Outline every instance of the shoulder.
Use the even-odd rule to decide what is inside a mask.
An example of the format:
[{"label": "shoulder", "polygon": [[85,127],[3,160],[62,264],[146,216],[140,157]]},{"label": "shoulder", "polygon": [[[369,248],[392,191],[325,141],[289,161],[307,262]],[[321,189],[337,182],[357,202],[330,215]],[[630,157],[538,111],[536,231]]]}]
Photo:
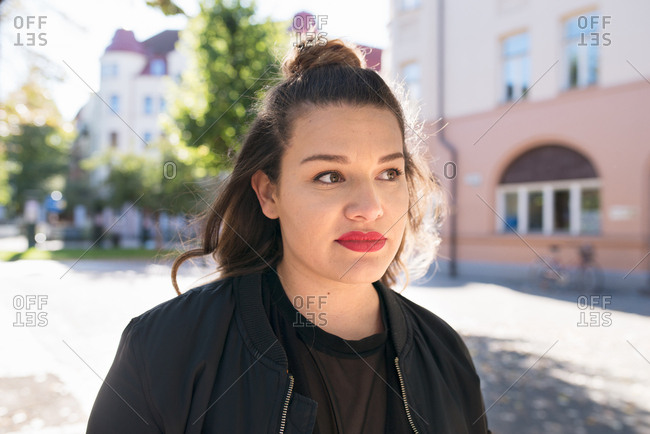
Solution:
[{"label": "shoulder", "polygon": [[235,302],[233,294],[233,278],[225,278],[192,289],[174,298],[160,304],[132,319],[125,331],[126,335],[136,340],[142,349],[154,351],[161,348],[180,347],[193,344],[197,340],[207,339],[217,330],[224,331],[228,326],[232,318],[235,308]]},{"label": "shoulder", "polygon": [[471,356],[460,334],[441,318],[426,308],[421,306],[398,293],[395,294],[408,320],[413,325],[415,338],[419,340],[421,344],[426,346],[439,357],[450,358],[464,366],[471,371],[475,371]]},{"label": "shoulder", "polygon": [[162,319],[179,319],[183,317],[189,317],[196,314],[200,315],[207,310],[211,310],[222,305],[227,305],[232,294],[233,284],[233,278],[226,278],[210,282],[205,284],[191,289],[180,295],[156,306],[143,313],[134,319],[139,322],[145,323],[158,321]]}]

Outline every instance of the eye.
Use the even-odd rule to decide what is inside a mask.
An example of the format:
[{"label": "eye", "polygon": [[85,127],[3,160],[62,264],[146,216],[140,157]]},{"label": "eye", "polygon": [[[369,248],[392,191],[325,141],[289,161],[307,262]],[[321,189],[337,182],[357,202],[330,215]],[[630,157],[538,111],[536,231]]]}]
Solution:
[{"label": "eye", "polygon": [[343,181],[344,180],[342,175],[338,172],[332,171],[328,172],[325,172],[320,174],[316,176],[315,180],[322,183],[329,184],[338,183]]},{"label": "eye", "polygon": [[381,179],[390,181],[394,181],[404,173],[400,169],[394,168],[392,168],[385,171],[380,175]]}]

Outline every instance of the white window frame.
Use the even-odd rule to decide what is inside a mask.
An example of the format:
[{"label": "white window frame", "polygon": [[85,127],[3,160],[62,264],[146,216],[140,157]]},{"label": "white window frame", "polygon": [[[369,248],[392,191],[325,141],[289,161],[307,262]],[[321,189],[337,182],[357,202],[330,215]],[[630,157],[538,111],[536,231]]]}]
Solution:
[{"label": "white window frame", "polygon": [[149,95],[145,95],[143,99],[143,114],[147,115],[151,115],[154,114],[154,99],[153,97]]},{"label": "white window frame", "polygon": [[113,78],[118,76],[118,64],[116,63],[106,63],[101,65],[101,78]]},{"label": "white window frame", "polygon": [[399,8],[400,11],[409,11],[417,9],[421,6],[421,0],[398,0]]},{"label": "white window frame", "polygon": [[[588,11],[590,12],[574,15],[564,20],[562,28],[563,30],[562,38],[563,44],[563,82],[564,90],[578,89],[597,84],[599,80],[599,68],[600,58],[599,47],[591,38],[592,32],[602,35],[603,31],[600,27],[579,29],[578,21],[582,16],[587,17],[587,22],[591,23],[591,16],[599,16],[597,11]],[[571,86],[571,74],[570,61],[571,57],[570,53],[575,53],[577,60],[577,81],[575,85]],[[576,34],[568,34],[566,29],[572,24],[578,27]],[[596,66],[596,70],[595,77],[592,79],[590,75],[591,62],[595,62]],[[602,40],[599,37],[598,44],[603,44]]]},{"label": "white window frame", "polygon": [[[526,96],[531,84],[530,76],[531,72],[531,37],[529,31],[524,31],[509,36],[502,39],[501,44],[501,71],[500,90],[501,100],[505,103],[518,100],[522,95]],[[506,55],[505,46],[508,41],[520,37],[527,37],[527,45],[525,51],[514,54]],[[507,64],[512,61],[516,66],[518,71],[514,80],[513,94],[510,100],[507,95],[507,79],[506,74]],[[522,89],[525,85],[526,89],[526,95]]]},{"label": "white window frame", "polygon": [[[541,234],[548,235],[567,234],[563,231],[559,232],[554,229],[554,190],[569,190],[569,211],[570,217],[568,235],[598,235],[593,233],[586,234],[582,233],[581,224],[581,205],[582,191],[586,189],[596,189],[601,192],[601,183],[599,179],[589,178],[591,179],[578,179],[521,183],[503,184],[498,186],[496,190],[496,210],[499,216],[495,220],[495,229],[497,233],[505,234],[509,233],[509,229],[505,226],[501,218],[505,218],[505,194],[510,193],[517,193],[517,205],[518,211],[516,231],[521,234],[528,234],[528,196],[529,192],[541,191],[543,195],[543,226]],[[601,213],[602,211],[602,200],[601,202]]]},{"label": "white window frame", "polygon": [[404,82],[410,100],[416,102],[421,100],[423,91],[422,86],[422,69],[420,63],[416,61],[411,61],[402,65],[400,72]]},{"label": "white window frame", "polygon": [[158,59],[152,59],[150,66],[150,71],[151,75],[158,76],[162,76],[166,75],[166,63],[164,59],[160,59],[156,58]]},{"label": "white window frame", "polygon": [[121,100],[120,95],[116,94],[111,94],[109,98],[109,110],[112,112],[119,114],[120,112],[120,108]]}]

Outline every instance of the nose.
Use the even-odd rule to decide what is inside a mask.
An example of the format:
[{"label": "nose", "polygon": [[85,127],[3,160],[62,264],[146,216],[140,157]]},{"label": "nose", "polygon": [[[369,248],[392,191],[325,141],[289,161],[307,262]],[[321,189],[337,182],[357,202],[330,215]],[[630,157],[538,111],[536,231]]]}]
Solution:
[{"label": "nose", "polygon": [[374,185],[372,181],[360,183],[350,191],[350,195],[344,212],[346,217],[352,220],[360,220],[373,221],[383,216],[383,206],[381,198],[377,189]]}]

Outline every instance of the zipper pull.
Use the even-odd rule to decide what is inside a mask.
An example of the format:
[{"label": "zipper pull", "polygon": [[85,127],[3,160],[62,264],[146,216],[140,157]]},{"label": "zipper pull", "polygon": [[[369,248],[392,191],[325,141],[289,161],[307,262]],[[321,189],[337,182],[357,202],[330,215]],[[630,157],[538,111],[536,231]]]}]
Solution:
[{"label": "zipper pull", "polygon": [[294,385],[294,377],[289,373],[289,385],[287,393],[283,407],[283,410],[281,418],[280,429],[279,434],[283,434],[285,429],[288,410],[288,408]]},{"label": "zipper pull", "polygon": [[405,385],[403,379],[402,373],[399,364],[399,358],[395,356],[395,364],[398,376],[400,383],[401,392],[404,405],[408,421],[414,433],[418,434],[419,432],[415,426],[411,415],[410,408],[407,401],[406,394]]}]

